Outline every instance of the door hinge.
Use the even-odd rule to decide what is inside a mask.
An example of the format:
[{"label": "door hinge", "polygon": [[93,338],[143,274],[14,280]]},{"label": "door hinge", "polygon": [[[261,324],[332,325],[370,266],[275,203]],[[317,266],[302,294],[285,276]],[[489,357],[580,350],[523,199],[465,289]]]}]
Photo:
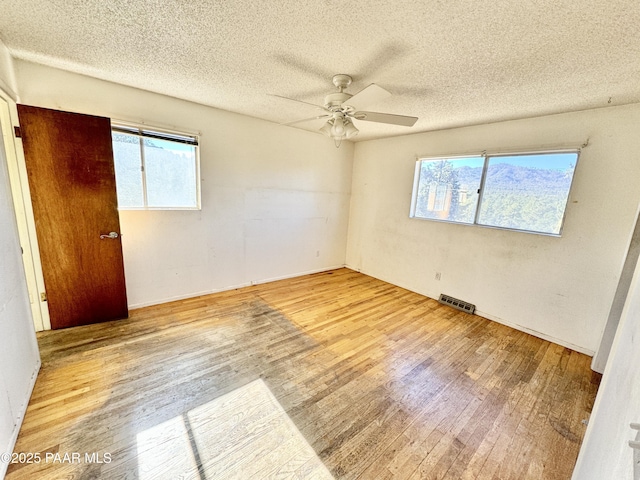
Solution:
[{"label": "door hinge", "polygon": [[47,297],[46,292],[41,292],[40,294],[40,298],[41,302],[45,302],[47,301]]},{"label": "door hinge", "polygon": [[18,126],[14,126],[14,134],[16,138],[22,138],[21,128]]}]

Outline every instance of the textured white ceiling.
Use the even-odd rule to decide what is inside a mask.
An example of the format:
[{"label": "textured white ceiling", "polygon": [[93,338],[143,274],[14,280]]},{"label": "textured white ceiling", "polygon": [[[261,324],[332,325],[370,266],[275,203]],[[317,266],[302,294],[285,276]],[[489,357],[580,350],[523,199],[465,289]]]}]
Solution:
[{"label": "textured white ceiling", "polygon": [[347,91],[353,94],[373,82],[394,93],[389,99],[366,109],[420,117],[413,128],[358,122],[359,140],[612,105],[640,102],[640,2],[633,0],[357,0],[349,2],[328,0],[284,0],[276,3],[256,0],[211,1],[197,0],[0,0],[0,37],[15,57],[277,122],[285,122],[314,116],[316,109],[268,95],[273,94],[321,104],[324,96],[334,90],[330,77],[339,72],[353,75],[354,83]]}]

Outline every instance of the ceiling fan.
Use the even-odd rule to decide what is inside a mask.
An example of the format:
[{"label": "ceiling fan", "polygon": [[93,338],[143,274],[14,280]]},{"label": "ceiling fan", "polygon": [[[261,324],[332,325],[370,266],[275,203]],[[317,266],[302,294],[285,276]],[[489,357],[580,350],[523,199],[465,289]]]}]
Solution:
[{"label": "ceiling fan", "polygon": [[323,110],[323,114],[313,117],[282,124],[289,125],[312,121],[320,121],[323,125],[318,131],[334,139],[337,148],[343,140],[352,138],[360,132],[355,126],[353,120],[383,123],[411,127],[419,119],[415,117],[360,110],[366,106],[388,98],[392,94],[376,84],[371,84],[352,96],[344,91],[352,82],[352,77],[345,74],[338,74],[333,76],[333,83],[337,88],[339,92],[331,93],[325,97],[323,106],[276,95],[274,96],[310,105]]}]

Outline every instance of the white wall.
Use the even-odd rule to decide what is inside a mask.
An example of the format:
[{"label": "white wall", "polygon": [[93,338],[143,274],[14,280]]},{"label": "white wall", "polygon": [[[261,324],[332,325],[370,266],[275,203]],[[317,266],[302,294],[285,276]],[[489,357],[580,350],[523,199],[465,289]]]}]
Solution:
[{"label": "white wall", "polygon": [[[35,380],[40,363],[23,266],[21,259],[21,250],[9,183],[6,157],[3,142],[0,140],[0,453],[12,452]],[[0,479],[4,476],[7,464],[0,460]]]},{"label": "white wall", "polygon": [[635,440],[636,432],[629,427],[630,423],[640,423],[640,265],[636,265],[635,272],[611,351],[573,474],[573,480],[633,479],[633,450],[628,444],[628,440]]},{"label": "white wall", "polygon": [[[610,309],[634,224],[636,209],[640,200],[638,181],[640,177],[640,105],[602,109],[419,134],[358,143],[355,148],[351,211],[346,264],[354,269],[435,298],[444,293],[475,304],[480,315],[508,324],[591,355],[596,349]],[[589,143],[580,156],[561,238],[470,226],[443,223],[408,218],[416,156],[430,156],[473,152],[579,146],[589,138]],[[435,281],[435,272],[442,272],[442,281]]]},{"label": "white wall", "polygon": [[345,262],[352,166],[353,145],[348,141],[338,149],[326,138],[320,135],[132,88],[21,61],[16,61],[16,72],[21,103],[76,112],[98,115],[190,132],[201,132],[202,211],[121,211],[126,281],[130,308],[218,290],[343,266]]}]

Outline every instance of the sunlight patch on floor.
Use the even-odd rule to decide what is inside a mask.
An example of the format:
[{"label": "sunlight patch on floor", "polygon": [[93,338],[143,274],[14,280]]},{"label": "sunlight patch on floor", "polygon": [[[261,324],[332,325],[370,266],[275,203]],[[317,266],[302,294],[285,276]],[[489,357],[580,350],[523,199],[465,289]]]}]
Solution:
[{"label": "sunlight patch on floor", "polygon": [[328,479],[333,478],[262,380],[258,379],[225,395],[137,435],[138,471],[140,480],[162,478],[229,479],[263,478]]}]

